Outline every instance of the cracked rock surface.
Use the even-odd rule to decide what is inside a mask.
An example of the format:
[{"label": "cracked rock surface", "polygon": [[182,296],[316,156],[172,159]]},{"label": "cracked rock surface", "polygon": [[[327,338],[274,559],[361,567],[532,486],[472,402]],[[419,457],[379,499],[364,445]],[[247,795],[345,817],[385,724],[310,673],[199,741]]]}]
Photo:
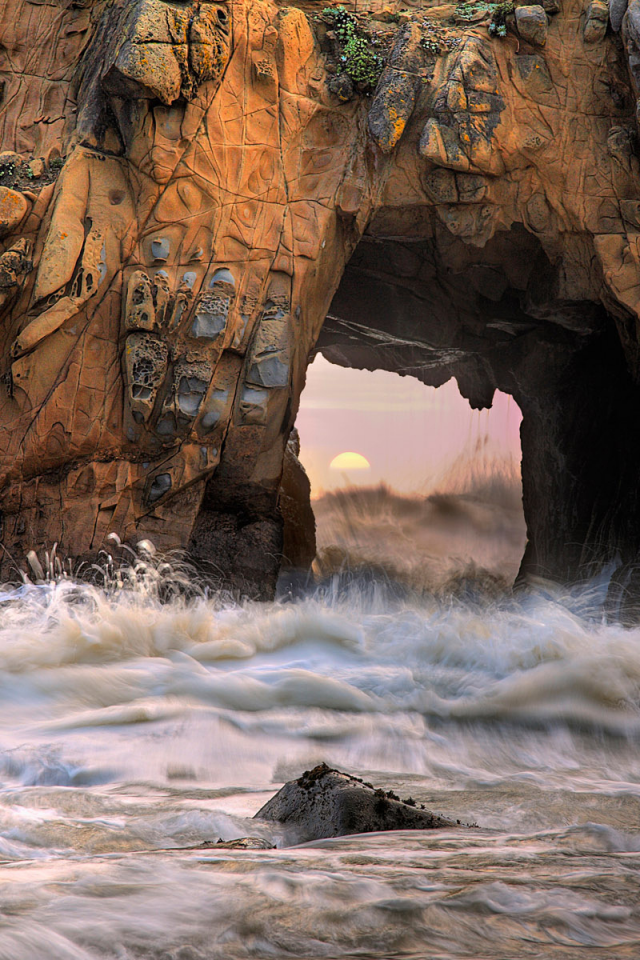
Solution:
[{"label": "cracked rock surface", "polygon": [[[125,543],[150,538],[160,550],[181,548],[216,564],[221,576],[253,596],[272,596],[283,550],[294,553],[283,527],[282,465],[310,358],[318,347],[345,364],[384,366],[437,385],[453,375],[474,406],[488,406],[497,387],[514,395],[523,410],[523,471],[529,542],[524,566],[537,573],[576,578],[587,560],[634,562],[640,546],[638,387],[640,380],[640,170],[637,153],[636,105],[640,86],[640,6],[571,0],[534,5],[391,3],[363,0],[346,4],[356,43],[351,53],[318,2],[122,0],[35,4],[27,0],[4,0],[0,13],[0,300],[0,498],[3,576],[15,576],[27,553],[53,546],[72,558],[94,558],[112,531]],[[338,315],[359,269],[361,300],[371,304],[367,321]],[[600,437],[597,458],[583,456],[596,427]],[[314,534],[310,526],[296,555],[308,558]],[[305,498],[305,483],[289,484]],[[292,513],[310,516],[301,502]]]}]

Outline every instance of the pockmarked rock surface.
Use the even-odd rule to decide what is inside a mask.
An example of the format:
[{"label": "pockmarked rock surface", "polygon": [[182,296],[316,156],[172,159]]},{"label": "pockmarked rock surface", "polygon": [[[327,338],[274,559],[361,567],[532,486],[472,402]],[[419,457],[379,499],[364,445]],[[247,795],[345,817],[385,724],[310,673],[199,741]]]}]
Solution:
[{"label": "pockmarked rock surface", "polygon": [[97,556],[111,532],[127,543],[149,538],[160,550],[184,548],[256,597],[272,595],[284,548],[306,558],[313,535],[284,536],[280,487],[285,453],[311,356],[318,348],[338,363],[395,370],[436,386],[453,376],[474,407],[489,406],[496,388],[512,394],[522,409],[524,509],[530,538],[521,571],[572,580],[606,563],[635,564],[640,550],[640,182],[636,114],[640,82],[640,5],[577,0],[537,4],[352,2],[327,14],[318,0],[202,0],[84,0],[73,3],[3,0],[0,9],[0,491],[2,576],[17,577],[30,550],[85,560]]},{"label": "pockmarked rock surface", "polygon": [[350,775],[331,768],[323,763],[304,773],[300,778],[288,782],[255,814],[255,819],[275,821],[294,828],[300,842],[352,834],[392,830],[449,828],[456,826],[454,822],[438,816],[416,804],[412,798],[403,801],[391,791],[386,792]]}]

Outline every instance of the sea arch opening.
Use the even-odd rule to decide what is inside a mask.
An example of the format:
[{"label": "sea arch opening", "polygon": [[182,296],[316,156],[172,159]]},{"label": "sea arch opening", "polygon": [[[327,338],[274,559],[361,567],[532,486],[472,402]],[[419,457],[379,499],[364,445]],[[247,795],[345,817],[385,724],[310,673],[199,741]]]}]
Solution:
[{"label": "sea arch opening", "polygon": [[382,578],[395,585],[422,591],[449,590],[470,579],[498,589],[512,585],[518,571],[526,538],[520,476],[520,412],[512,398],[497,391],[491,410],[474,411],[461,395],[454,379],[436,389],[411,378],[383,370],[369,371],[334,365],[318,353],[309,367],[296,424],[300,439],[300,459],[309,477],[316,530],[315,574],[323,580],[339,575]]},{"label": "sea arch opening", "polygon": [[569,282],[571,252],[569,244],[551,259],[536,236],[519,225],[500,231],[480,250],[442,231],[427,239],[412,239],[394,214],[392,221],[378,220],[357,246],[340,283],[316,345],[316,351],[332,363],[363,370],[385,370],[413,377],[435,388],[453,379],[473,409],[489,409],[498,390],[512,397],[522,413],[521,437],[523,505],[527,536],[519,574],[520,581],[536,576],[562,583],[581,582],[606,567],[620,571],[636,564],[640,546],[640,391],[628,368],[617,321],[576,282]]},{"label": "sea arch opening", "polygon": [[275,443],[276,422],[271,425],[269,454],[272,473],[263,481],[251,474],[262,430],[252,425],[225,446],[222,464],[207,485],[189,546],[195,558],[216,556],[231,580],[252,581],[259,596],[272,596],[282,557],[291,559],[291,526],[282,507],[285,502],[297,512],[296,528],[304,541],[306,526],[313,526],[307,485],[282,459],[304,384],[304,368],[317,355],[346,368],[389,371],[437,388],[453,379],[473,410],[491,408],[497,390],[512,397],[521,412],[522,496],[527,538],[518,580],[540,577],[566,585],[582,581],[607,568],[626,581],[626,571],[640,569],[640,389],[624,353],[625,324],[609,303],[601,302],[572,259],[571,238],[565,238],[555,257],[544,251],[538,238],[518,225],[497,233],[480,249],[436,226],[432,235],[421,220],[415,227],[416,240],[394,213],[395,220],[375,222],[354,249],[309,355],[300,356]]}]

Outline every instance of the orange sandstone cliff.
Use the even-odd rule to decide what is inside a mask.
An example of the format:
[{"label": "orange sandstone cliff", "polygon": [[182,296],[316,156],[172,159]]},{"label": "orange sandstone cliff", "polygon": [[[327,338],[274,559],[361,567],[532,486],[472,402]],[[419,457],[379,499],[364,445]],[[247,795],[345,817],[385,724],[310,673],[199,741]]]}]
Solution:
[{"label": "orange sandstone cliff", "polygon": [[[5,0],[0,7],[0,337],[0,502],[4,577],[24,566],[25,552],[53,546],[72,558],[94,557],[112,531],[127,543],[149,537],[160,549],[183,548],[260,597],[272,594],[283,550],[282,501],[308,496],[289,447],[288,494],[280,492],[284,456],[313,351],[348,365],[396,370],[437,386],[453,375],[474,407],[489,406],[496,387],[513,394],[523,411],[523,485],[529,539],[522,572],[571,580],[611,562],[628,581],[640,546],[640,348],[640,184],[636,116],[640,69],[640,0],[545,0],[542,5],[353,2],[329,12],[313,0],[288,5],[261,0],[174,2],[159,0]],[[311,559],[301,533],[295,559]]]}]

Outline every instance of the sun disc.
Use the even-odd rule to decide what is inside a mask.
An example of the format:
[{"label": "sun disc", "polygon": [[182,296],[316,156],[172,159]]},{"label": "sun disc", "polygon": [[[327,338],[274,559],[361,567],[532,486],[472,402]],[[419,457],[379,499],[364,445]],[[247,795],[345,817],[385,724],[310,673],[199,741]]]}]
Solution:
[{"label": "sun disc", "polygon": [[330,462],[330,469],[339,470],[366,470],[370,469],[370,463],[363,455],[349,450],[338,455]]}]

